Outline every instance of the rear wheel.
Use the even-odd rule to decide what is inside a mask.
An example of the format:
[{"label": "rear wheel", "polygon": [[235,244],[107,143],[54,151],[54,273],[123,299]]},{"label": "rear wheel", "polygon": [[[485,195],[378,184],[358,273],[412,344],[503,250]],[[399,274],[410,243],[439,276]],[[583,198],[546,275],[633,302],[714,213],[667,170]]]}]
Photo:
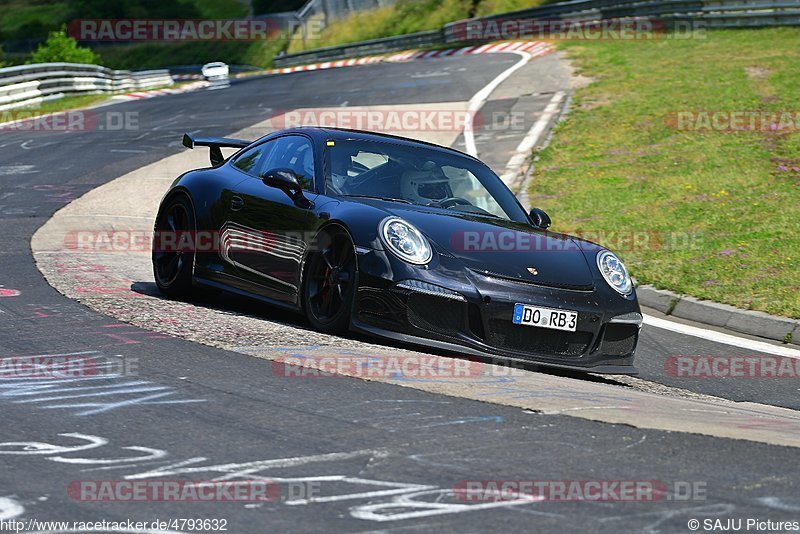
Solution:
[{"label": "rear wheel", "polygon": [[193,243],[192,237],[195,231],[195,216],[191,201],[183,194],[178,194],[167,201],[160,211],[155,224],[156,237],[153,248],[152,257],[155,281],[160,291],[171,298],[186,298],[190,296],[192,291],[192,278],[195,252],[190,246],[188,250],[182,250],[179,244],[182,236],[190,235],[189,243]]},{"label": "rear wheel", "polygon": [[317,330],[327,333],[340,333],[348,328],[355,292],[357,266],[354,246],[349,236],[344,230],[336,229],[324,233],[319,236],[314,250],[307,259],[306,274],[303,293],[303,304],[306,315],[311,323]]}]

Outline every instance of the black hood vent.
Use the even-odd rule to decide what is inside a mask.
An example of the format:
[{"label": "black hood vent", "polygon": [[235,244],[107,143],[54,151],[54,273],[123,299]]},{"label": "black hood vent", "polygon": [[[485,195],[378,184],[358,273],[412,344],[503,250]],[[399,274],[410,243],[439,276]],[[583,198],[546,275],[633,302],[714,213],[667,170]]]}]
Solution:
[{"label": "black hood vent", "polygon": [[469,268],[470,271],[487,278],[494,278],[517,283],[541,287],[547,287],[575,291],[590,292],[594,290],[594,284],[581,284],[579,285],[554,282],[533,280],[531,275],[529,279],[521,276],[517,277],[510,276],[485,270],[480,270]]}]

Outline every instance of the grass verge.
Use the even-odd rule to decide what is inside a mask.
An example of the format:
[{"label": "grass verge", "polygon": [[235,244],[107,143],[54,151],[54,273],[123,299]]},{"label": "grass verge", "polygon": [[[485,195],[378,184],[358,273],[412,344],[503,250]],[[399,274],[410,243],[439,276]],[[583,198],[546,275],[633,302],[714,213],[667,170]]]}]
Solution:
[{"label": "grass verge", "polygon": [[88,94],[84,95],[68,96],[62,98],[43,102],[39,104],[23,107],[10,109],[0,112],[0,122],[4,122],[7,120],[15,120],[16,114],[20,112],[33,112],[39,114],[67,111],[76,109],[85,108],[109,99],[112,96],[108,94]]},{"label": "grass verge", "polygon": [[[687,131],[678,127],[674,113],[752,111],[799,113],[800,105],[800,28],[708,31],[704,38],[687,40],[575,42],[560,44],[581,72],[595,81],[577,92],[570,115],[557,127],[553,144],[542,152],[530,187],[531,203],[550,212],[557,230],[596,235],[601,243],[617,249],[639,282],[741,307],[800,319],[800,118],[783,131]],[[627,233],[641,237],[638,247],[618,238]],[[682,126],[696,127],[702,123],[691,121]]]},{"label": "grass verge", "polygon": [[292,39],[287,52],[294,53],[324,47],[429,30],[438,29],[448,23],[476,16],[480,16],[534,7],[554,0],[399,0],[396,4],[371,11],[357,12],[341,20],[333,22],[326,27],[318,39],[308,40],[305,44],[299,39]]}]

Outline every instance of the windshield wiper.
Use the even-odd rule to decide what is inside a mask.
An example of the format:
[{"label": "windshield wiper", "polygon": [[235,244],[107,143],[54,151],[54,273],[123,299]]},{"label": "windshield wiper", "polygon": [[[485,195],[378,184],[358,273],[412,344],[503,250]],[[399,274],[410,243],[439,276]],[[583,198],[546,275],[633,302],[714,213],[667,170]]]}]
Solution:
[{"label": "windshield wiper", "polygon": [[412,204],[414,203],[406,199],[402,199],[387,197],[376,196],[370,195],[339,195],[339,196],[351,198],[363,198],[380,200],[385,201],[391,201],[404,203],[408,204]]}]

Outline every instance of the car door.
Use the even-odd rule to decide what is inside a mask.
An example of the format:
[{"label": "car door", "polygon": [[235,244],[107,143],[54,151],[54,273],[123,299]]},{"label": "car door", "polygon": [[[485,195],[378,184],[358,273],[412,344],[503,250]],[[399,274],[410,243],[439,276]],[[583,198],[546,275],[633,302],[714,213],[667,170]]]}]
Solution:
[{"label": "car door", "polygon": [[230,259],[237,267],[243,279],[253,284],[253,290],[273,299],[295,304],[298,300],[301,261],[307,246],[308,236],[316,226],[316,215],[306,206],[299,206],[284,191],[266,185],[261,178],[269,171],[278,168],[287,168],[294,171],[303,187],[305,196],[312,201],[316,196],[314,189],[315,155],[312,140],[303,135],[295,134],[278,137],[266,142],[256,162],[246,170],[239,167],[249,176],[236,186],[226,229],[231,247],[228,254]]},{"label": "car door", "polygon": [[266,154],[272,145],[264,143],[245,149],[241,153],[234,155],[224,174],[229,178],[219,194],[218,199],[210,209],[210,215],[212,219],[212,225],[218,233],[218,242],[217,246],[218,258],[222,260],[221,265],[217,266],[210,262],[211,272],[207,274],[215,279],[220,278],[214,274],[224,273],[227,277],[217,280],[237,288],[248,290],[250,287],[242,287],[240,277],[242,272],[238,268],[236,260],[240,252],[239,241],[236,232],[233,228],[231,219],[233,212],[239,209],[242,201],[238,194],[238,185],[242,182],[249,179],[258,172],[259,163],[265,161]]}]

